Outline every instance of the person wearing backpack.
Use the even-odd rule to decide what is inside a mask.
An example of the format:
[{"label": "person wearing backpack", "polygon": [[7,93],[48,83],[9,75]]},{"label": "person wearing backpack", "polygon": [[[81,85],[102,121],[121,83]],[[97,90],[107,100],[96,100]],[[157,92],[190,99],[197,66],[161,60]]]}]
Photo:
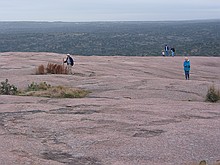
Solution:
[{"label": "person wearing backpack", "polygon": [[175,55],[175,48],[173,47],[169,50],[171,50],[171,54],[173,58]]},{"label": "person wearing backpack", "polygon": [[67,63],[67,74],[72,74],[72,66],[74,65],[74,61],[72,57],[71,58],[70,54],[67,54],[66,60],[65,58],[63,62],[66,63]]},{"label": "person wearing backpack", "polygon": [[190,62],[188,58],[189,57],[185,57],[185,60],[183,64],[185,75],[185,79],[188,80],[189,80],[190,66]]}]

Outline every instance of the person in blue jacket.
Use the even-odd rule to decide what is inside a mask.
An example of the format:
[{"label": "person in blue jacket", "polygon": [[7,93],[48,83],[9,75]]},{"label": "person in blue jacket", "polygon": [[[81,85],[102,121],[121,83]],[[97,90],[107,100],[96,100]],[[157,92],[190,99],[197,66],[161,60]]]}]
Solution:
[{"label": "person in blue jacket", "polygon": [[185,73],[185,79],[188,80],[189,80],[190,68],[190,62],[188,58],[189,57],[185,57],[185,60],[183,64],[184,69]]}]

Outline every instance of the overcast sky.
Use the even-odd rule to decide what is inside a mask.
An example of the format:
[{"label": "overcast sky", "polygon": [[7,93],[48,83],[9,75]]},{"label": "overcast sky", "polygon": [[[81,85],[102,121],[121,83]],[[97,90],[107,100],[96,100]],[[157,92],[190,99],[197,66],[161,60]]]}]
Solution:
[{"label": "overcast sky", "polygon": [[220,19],[220,0],[0,0],[0,21],[66,21],[70,22],[93,21],[150,21],[173,20],[186,20],[209,19]]}]

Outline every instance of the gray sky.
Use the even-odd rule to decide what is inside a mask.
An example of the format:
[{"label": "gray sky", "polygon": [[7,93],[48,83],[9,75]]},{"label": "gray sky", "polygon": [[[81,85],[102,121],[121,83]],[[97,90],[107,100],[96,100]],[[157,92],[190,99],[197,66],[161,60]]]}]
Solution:
[{"label": "gray sky", "polygon": [[87,21],[150,21],[173,20],[184,20],[207,19],[220,19],[220,0],[0,0],[0,21],[66,21],[70,22]]}]

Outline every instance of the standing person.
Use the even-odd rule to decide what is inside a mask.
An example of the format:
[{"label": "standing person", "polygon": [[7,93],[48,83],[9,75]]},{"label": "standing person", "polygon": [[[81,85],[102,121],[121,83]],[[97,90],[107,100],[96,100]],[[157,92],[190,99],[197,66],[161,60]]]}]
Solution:
[{"label": "standing person", "polygon": [[71,58],[70,54],[67,54],[66,60],[65,58],[63,62],[66,63],[67,63],[67,74],[72,74],[72,66],[74,65],[74,61],[72,57]]},{"label": "standing person", "polygon": [[188,58],[189,57],[185,57],[185,60],[183,64],[184,69],[185,73],[185,79],[188,80],[189,80],[190,64],[190,62]]},{"label": "standing person", "polygon": [[173,58],[175,55],[175,48],[173,46],[171,49],[171,54]]},{"label": "standing person", "polygon": [[165,45],[164,51],[165,49],[166,56],[169,56],[169,49],[168,45]]}]

